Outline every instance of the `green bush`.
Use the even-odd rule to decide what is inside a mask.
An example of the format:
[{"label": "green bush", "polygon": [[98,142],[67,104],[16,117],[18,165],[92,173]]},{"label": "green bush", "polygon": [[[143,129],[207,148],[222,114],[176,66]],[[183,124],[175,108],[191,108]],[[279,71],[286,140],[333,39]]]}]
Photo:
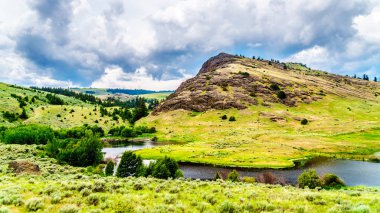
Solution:
[{"label": "green bush", "polygon": [[235,182],[239,182],[240,181],[240,177],[239,173],[235,170],[234,170],[228,174],[227,179],[229,181]]},{"label": "green bush", "polygon": [[287,96],[286,95],[284,91],[278,91],[277,93],[277,97],[282,100],[285,99],[286,99]]},{"label": "green bush", "polygon": [[128,151],[123,153],[121,160],[117,169],[116,176],[119,177],[138,176],[138,174],[142,167],[142,160],[140,156],[138,156],[132,152]]},{"label": "green bush", "polygon": [[229,121],[236,121],[236,118],[233,116],[232,115],[229,119]]},{"label": "green bush", "polygon": [[225,201],[220,205],[219,210],[219,212],[222,213],[235,213],[239,212],[239,210],[237,206],[232,203],[228,202],[230,201]]},{"label": "green bush", "polygon": [[20,126],[12,128],[7,129],[4,133],[4,136],[3,141],[8,144],[46,144],[54,139],[54,134],[53,130],[49,127],[38,125],[22,125],[24,126]]},{"label": "green bush", "polygon": [[328,173],[324,175],[321,180],[323,185],[323,187],[332,188],[340,188],[345,186],[345,185],[344,181],[337,176],[337,175],[329,173]]},{"label": "green bush", "polygon": [[11,213],[10,209],[4,206],[0,207],[0,213]]},{"label": "green bush", "polygon": [[109,162],[108,160],[105,170],[105,175],[108,176],[112,176],[114,172],[115,163],[111,160]]},{"label": "green bush", "polygon": [[43,208],[43,200],[41,199],[36,198],[32,198],[26,201],[26,209],[29,211],[35,211],[39,210]]},{"label": "green bush", "polygon": [[271,84],[270,87],[271,89],[276,91],[280,90],[280,87],[276,84]]},{"label": "green bush", "polygon": [[227,119],[227,115],[225,115],[221,116],[222,121],[223,120],[226,120]]},{"label": "green bush", "polygon": [[90,137],[83,138],[79,140],[74,139],[60,140],[53,140],[48,143],[46,147],[47,154],[51,157],[56,158],[59,162],[63,163],[67,163],[74,166],[93,166],[99,164],[103,159],[103,155],[102,150],[103,146],[100,140],[94,136],[88,136]]},{"label": "green bush", "polygon": [[250,177],[244,176],[243,178],[242,176],[242,180],[241,178],[242,182],[251,183],[255,183],[256,181],[254,177]]},{"label": "green bush", "polygon": [[307,187],[311,189],[322,186],[321,180],[316,171],[317,170],[311,169],[308,170],[303,172],[298,178],[298,184],[300,188],[304,188]]},{"label": "green bush", "polygon": [[73,205],[66,205],[62,207],[59,211],[59,213],[77,213],[81,210],[79,208]]},{"label": "green bush", "polygon": [[87,199],[87,203],[90,205],[94,205],[94,206],[98,205],[98,204],[100,200],[99,196],[96,194],[92,194],[88,196]]},{"label": "green bush", "polygon": [[307,125],[308,124],[308,120],[304,118],[304,119],[301,120],[301,124],[303,125]]}]

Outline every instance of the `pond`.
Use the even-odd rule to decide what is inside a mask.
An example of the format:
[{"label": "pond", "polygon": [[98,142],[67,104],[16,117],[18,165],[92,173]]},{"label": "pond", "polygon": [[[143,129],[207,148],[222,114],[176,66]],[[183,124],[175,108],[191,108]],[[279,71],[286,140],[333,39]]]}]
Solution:
[{"label": "pond", "polygon": [[[257,178],[261,174],[267,172],[273,173],[276,177],[284,179],[289,184],[297,184],[297,178],[305,169],[313,169],[317,170],[318,174],[322,175],[326,173],[334,173],[343,179],[347,185],[352,186],[360,185],[375,186],[380,186],[380,163],[375,163],[369,162],[348,160],[328,158],[323,158],[319,157],[310,161],[300,168],[280,169],[256,169],[234,168],[227,168],[208,165],[189,163],[180,163],[180,167],[184,174],[184,178],[203,179],[212,179],[217,171],[227,175],[232,169],[236,169],[240,174],[242,176],[252,176]],[[140,142],[133,142],[123,143],[120,147],[103,148],[103,153],[105,153],[105,158],[112,158],[118,161],[124,151],[131,151],[158,146],[171,144],[167,143],[148,141],[142,141]],[[146,161],[145,164],[150,162]]]}]

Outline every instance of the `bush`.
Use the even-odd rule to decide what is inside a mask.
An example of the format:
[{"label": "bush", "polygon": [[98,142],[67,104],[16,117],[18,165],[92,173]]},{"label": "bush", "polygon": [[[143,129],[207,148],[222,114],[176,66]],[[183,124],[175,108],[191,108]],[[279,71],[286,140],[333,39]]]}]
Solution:
[{"label": "bush", "polygon": [[108,160],[105,170],[105,175],[108,176],[112,176],[114,173],[114,169],[115,165],[113,161],[111,159],[109,162]]},{"label": "bush", "polygon": [[333,188],[340,188],[345,186],[345,185],[344,181],[337,176],[337,175],[329,173],[326,173],[322,178],[322,180],[321,180],[324,187]]},{"label": "bush", "polygon": [[229,119],[229,121],[236,121],[236,118],[233,116],[232,115]]},{"label": "bush", "polygon": [[88,196],[87,199],[87,203],[90,205],[94,205],[94,206],[98,205],[98,204],[100,200],[99,196],[96,194],[92,194]]},{"label": "bush", "polygon": [[308,120],[304,118],[304,119],[301,120],[301,125],[307,125],[308,124]]},{"label": "bush", "polygon": [[223,120],[226,120],[227,119],[227,115],[225,115],[221,116],[222,121]]},{"label": "bush", "polygon": [[3,141],[8,144],[46,144],[54,139],[54,134],[53,130],[49,127],[38,125],[23,125],[25,126],[20,126],[12,128],[7,129],[4,133],[4,136]]},{"label": "bush", "polygon": [[242,177],[242,182],[251,183],[255,183],[256,181],[254,177],[249,177],[246,176]]},{"label": "bush", "polygon": [[117,169],[116,176],[119,177],[137,176],[142,167],[142,161],[141,157],[138,156],[132,152],[128,151],[123,153],[121,160]]},{"label": "bush", "polygon": [[221,179],[222,180],[223,179],[221,173],[220,172],[216,172],[213,179],[215,181]]},{"label": "bush", "polygon": [[228,201],[223,202],[220,206],[219,211],[221,213],[235,213],[239,212],[239,211],[238,207]]},{"label": "bush", "polygon": [[280,90],[280,87],[276,84],[271,84],[270,87],[271,89],[276,91]]},{"label": "bush", "polygon": [[59,211],[59,213],[77,213],[81,210],[79,208],[73,205],[66,205],[62,207]]},{"label": "bush", "polygon": [[301,174],[298,178],[298,184],[300,188],[304,188],[307,187],[311,189],[322,186],[321,181],[315,169],[309,169]]},{"label": "bush", "polygon": [[51,157],[56,158],[59,162],[63,163],[67,163],[74,166],[93,166],[99,164],[103,159],[103,155],[102,150],[103,146],[101,141],[97,138],[93,136],[89,136],[89,137],[78,140],[73,139],[63,140],[54,140],[48,143],[46,147],[47,154]]},{"label": "bush", "polygon": [[282,100],[286,98],[287,97],[284,91],[278,91],[277,93],[277,97]]},{"label": "bush", "polygon": [[261,174],[260,174],[257,179],[258,182],[268,184],[275,184],[277,180],[276,176],[273,173],[269,172],[265,172]]},{"label": "bush", "polygon": [[228,174],[227,179],[229,181],[236,182],[240,181],[240,177],[239,173],[235,170],[234,170]]},{"label": "bush", "polygon": [[10,209],[4,206],[0,207],[0,213],[11,213]]},{"label": "bush", "polygon": [[32,199],[27,200],[26,205],[26,209],[29,211],[36,211],[43,208],[43,203],[42,199],[34,198],[30,198]]}]

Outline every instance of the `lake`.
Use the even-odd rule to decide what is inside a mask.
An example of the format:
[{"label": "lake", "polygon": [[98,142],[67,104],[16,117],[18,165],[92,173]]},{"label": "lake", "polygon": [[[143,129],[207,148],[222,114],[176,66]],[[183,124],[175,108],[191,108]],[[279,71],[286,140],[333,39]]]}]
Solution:
[{"label": "lake", "polygon": [[[241,176],[252,176],[257,178],[259,175],[265,172],[272,172],[276,177],[280,177],[290,184],[297,184],[297,178],[305,169],[315,169],[320,176],[326,173],[334,173],[344,180],[347,185],[352,186],[360,185],[373,186],[380,186],[380,163],[348,160],[318,157],[308,162],[301,168],[279,169],[256,169],[234,168],[227,168],[209,165],[186,163],[180,163],[180,167],[184,174],[184,178],[201,179],[212,179],[217,171],[226,174],[235,169],[239,172]],[[125,151],[131,151],[158,146],[170,144],[171,143],[166,143],[147,141],[135,142],[124,143],[119,147],[103,148],[103,153],[105,153],[105,158],[110,158],[118,160]]]}]

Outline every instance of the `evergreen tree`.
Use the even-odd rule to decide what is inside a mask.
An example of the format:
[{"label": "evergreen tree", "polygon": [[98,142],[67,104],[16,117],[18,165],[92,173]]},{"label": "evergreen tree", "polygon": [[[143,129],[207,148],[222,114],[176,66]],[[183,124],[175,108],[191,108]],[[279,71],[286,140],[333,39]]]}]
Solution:
[{"label": "evergreen tree", "polygon": [[28,116],[25,109],[23,108],[22,112],[20,116],[21,119],[27,119],[28,117]]},{"label": "evergreen tree", "polygon": [[111,159],[109,162],[108,160],[105,170],[105,175],[108,176],[112,176],[114,172],[114,169],[115,165],[113,161]]},{"label": "evergreen tree", "polygon": [[141,157],[138,156],[132,152],[128,151],[123,154],[119,165],[117,169],[116,176],[119,177],[137,176],[138,172],[141,168],[143,164],[142,165],[142,161]]},{"label": "evergreen tree", "polygon": [[374,77],[374,82],[377,82],[377,77]]}]

